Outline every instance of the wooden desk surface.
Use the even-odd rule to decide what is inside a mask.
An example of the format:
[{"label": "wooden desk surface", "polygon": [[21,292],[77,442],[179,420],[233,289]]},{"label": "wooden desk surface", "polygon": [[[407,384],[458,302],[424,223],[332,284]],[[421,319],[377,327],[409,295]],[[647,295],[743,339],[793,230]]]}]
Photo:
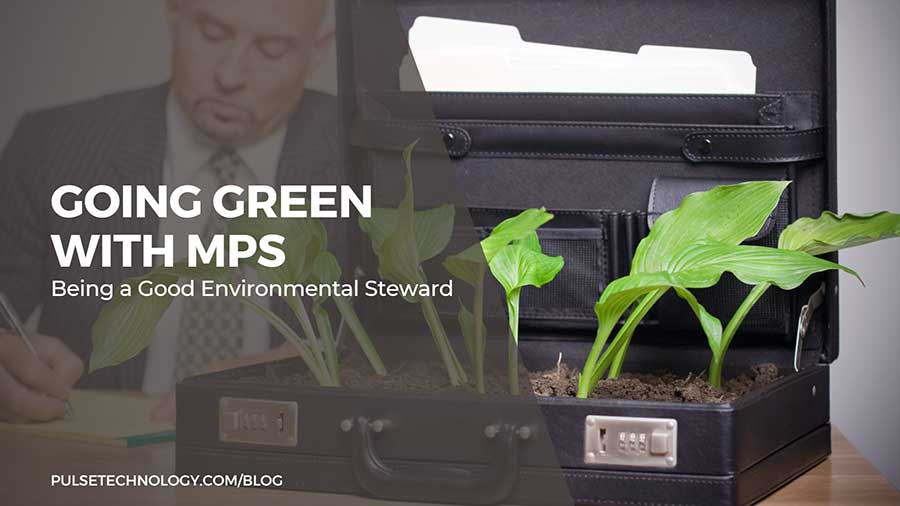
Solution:
[{"label": "wooden desk surface", "polygon": [[[0,503],[10,506],[29,505],[124,505],[131,506],[176,504],[180,505],[251,506],[249,505],[381,506],[389,503],[346,496],[252,489],[134,488],[63,488],[50,486],[50,474],[98,474],[113,473],[166,474],[174,472],[174,443],[129,449],[94,446],[81,443],[55,441],[20,435],[0,434]],[[835,429],[833,433],[833,456],[763,502],[767,506],[852,505],[863,504],[874,506],[900,505],[900,493]]]}]

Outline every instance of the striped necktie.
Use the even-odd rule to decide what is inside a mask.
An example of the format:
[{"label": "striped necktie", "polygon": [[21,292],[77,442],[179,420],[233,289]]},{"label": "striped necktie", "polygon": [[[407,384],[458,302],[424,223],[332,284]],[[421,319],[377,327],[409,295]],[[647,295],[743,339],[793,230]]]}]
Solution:
[{"label": "striped necktie", "polygon": [[[243,314],[244,308],[236,297],[203,297],[199,293],[184,299],[180,324],[179,343],[176,367],[176,379],[180,380],[197,373],[214,361],[237,357],[242,347],[244,329]],[[220,150],[211,157],[207,166],[219,186],[238,184],[241,174],[248,173],[248,169],[238,154],[230,150]],[[207,246],[213,236],[227,233],[228,220],[211,211],[204,227],[202,237]],[[224,207],[232,210],[235,205],[235,196],[230,193],[223,198]]]}]

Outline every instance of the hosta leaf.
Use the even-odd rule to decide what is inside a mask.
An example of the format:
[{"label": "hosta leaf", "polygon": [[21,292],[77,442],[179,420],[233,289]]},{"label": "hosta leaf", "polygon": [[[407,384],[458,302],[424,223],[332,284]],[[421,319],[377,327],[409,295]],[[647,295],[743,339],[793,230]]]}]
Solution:
[{"label": "hosta leaf", "polygon": [[91,372],[107,367],[117,365],[134,357],[148,346],[155,332],[155,328],[159,320],[170,306],[173,296],[144,297],[137,294],[137,283],[148,279],[156,283],[175,283],[178,278],[172,275],[162,274],[151,274],[140,278],[125,281],[133,288],[133,295],[129,297],[116,296],[102,308],[99,316],[92,326],[92,340],[93,346],[89,366]]},{"label": "hosta leaf", "polygon": [[433,209],[415,212],[411,164],[411,156],[415,142],[404,150],[403,157],[405,165],[404,183],[406,192],[397,209],[377,208],[373,210],[371,218],[361,218],[358,225],[369,237],[379,261],[379,274],[382,278],[396,282],[413,284],[422,282],[420,263],[436,256],[445,249],[451,238],[455,213],[455,208],[451,205],[446,205]]},{"label": "hosta leaf", "polygon": [[677,294],[688,303],[700,323],[704,333],[707,337],[710,347],[715,353],[719,353],[723,344],[722,340],[723,328],[720,320],[708,312],[690,291],[681,287],[674,287]]},{"label": "hosta leaf", "polygon": [[494,228],[489,236],[480,242],[482,247],[486,261],[490,263],[496,254],[511,242],[521,240],[547,222],[553,219],[553,215],[547,212],[543,207],[539,209],[528,209],[516,216],[503,221]]},{"label": "hosta leaf", "polygon": [[634,273],[614,281],[604,291],[595,307],[599,323],[598,339],[602,337],[602,345],[626,310],[641,297],[656,290],[674,288],[679,295],[687,301],[699,320],[714,352],[722,347],[722,324],[704,308],[688,290],[711,287],[716,284],[724,272],[730,272],[741,281],[748,284],[770,283],[786,290],[796,288],[812,274],[833,269],[841,269],[855,276],[856,272],[837,264],[805,253],[765,247],[727,244],[715,241],[705,240],[684,246],[670,261],[670,272]]},{"label": "hosta leaf", "polygon": [[[455,215],[455,207],[448,204],[433,209],[414,211],[416,251],[419,261],[423,262],[435,257],[445,249],[451,239]],[[371,239],[375,248],[379,248],[397,227],[398,209],[375,208],[371,219],[360,220],[360,224],[363,230]]]},{"label": "hosta leaf", "polygon": [[490,269],[495,278],[501,283],[507,294],[520,287],[529,286],[540,287],[550,282],[563,267],[564,261],[561,256],[552,257],[533,250],[522,244],[513,244],[500,250],[489,264]]},{"label": "hosta leaf", "polygon": [[[319,284],[330,284],[340,282],[341,272],[341,268],[336,258],[329,251],[321,251],[313,264],[309,278],[311,282]],[[314,305],[319,306],[329,297],[320,295],[313,298]]]},{"label": "hosta leaf", "polygon": [[[383,229],[388,226],[391,220],[390,215],[394,215],[395,224],[385,238],[379,243],[374,240],[375,252],[379,259],[379,274],[381,278],[400,283],[415,284],[421,282],[420,269],[420,264],[415,236],[414,197],[410,159],[412,150],[408,148],[404,152],[403,157],[406,167],[404,175],[405,189],[405,194],[396,210],[379,211],[380,216],[376,216],[376,210],[373,210],[373,218],[382,223],[376,227],[381,234]],[[367,234],[372,230],[367,225],[368,219],[360,219],[360,225]]]},{"label": "hosta leaf", "polygon": [[267,267],[259,264],[260,252],[244,262],[255,270],[265,282],[277,284],[292,284],[304,282],[308,276],[314,262],[320,251],[325,249],[327,241],[324,227],[319,221],[311,219],[273,218],[262,216],[255,218],[244,217],[233,219],[229,224],[229,233],[249,235],[258,240],[267,235],[274,234],[284,237],[284,242],[281,247],[285,256],[285,262],[277,267]]},{"label": "hosta leaf", "polygon": [[669,273],[678,286],[689,288],[706,288],[717,283],[722,273],[730,272],[742,282],[751,285],[766,283],[775,285],[785,290],[794,289],[804,282],[810,275],[832,269],[840,269],[858,278],[857,273],[851,269],[803,252],[756,246],[734,245],[711,241],[701,241],[685,248],[677,258],[675,264],[678,268]]},{"label": "hosta leaf", "polygon": [[373,249],[377,250],[394,231],[397,225],[397,210],[385,208],[373,208],[370,218],[360,218],[358,222],[360,228],[369,238],[373,245]]},{"label": "hosta leaf", "polygon": [[777,181],[760,181],[733,185],[719,186],[708,191],[689,194],[675,210],[665,213],[656,220],[649,234],[639,245],[635,253],[631,272],[669,272],[671,259],[679,254],[685,246],[699,240],[709,239],[730,244],[739,244],[759,232],[778,203],[789,182]]},{"label": "hosta leaf", "polygon": [[560,256],[552,257],[531,249],[527,244],[513,243],[503,248],[495,254],[489,265],[492,274],[504,288],[506,295],[510,328],[513,337],[517,343],[518,337],[519,296],[522,287],[527,286],[540,287],[552,281],[562,268],[565,260]]},{"label": "hosta leaf", "polygon": [[455,206],[447,204],[433,209],[415,212],[415,235],[418,258],[421,263],[438,256],[447,246],[452,236],[455,214]]},{"label": "hosta leaf", "polygon": [[801,218],[785,228],[779,239],[778,248],[805,252],[814,255],[820,255],[889,238],[900,237],[900,214],[885,212],[867,215],[859,215],[847,214],[839,216],[826,210],[819,218]]},{"label": "hosta leaf", "polygon": [[103,307],[92,327],[92,351],[88,368],[93,371],[122,363],[134,357],[150,344],[157,324],[171,304],[173,296],[143,296],[138,293],[138,285],[144,281],[150,281],[155,284],[175,284],[182,278],[198,279],[227,280],[229,269],[209,266],[188,267],[186,263],[180,262],[169,268],[159,268],[143,276],[125,280],[122,284],[129,284],[132,289],[131,296],[123,297],[118,289],[113,299]]},{"label": "hosta leaf", "polygon": [[[705,310],[687,290],[690,286],[672,276],[686,266],[677,262],[685,249],[700,241],[713,240],[736,246],[759,232],[776,206],[789,182],[761,181],[715,187],[708,191],[689,194],[675,210],[669,211],[658,218],[647,237],[640,242],[633,258],[630,276],[615,281],[606,288],[595,306],[595,311],[598,317],[598,328],[594,344],[586,361],[579,385],[578,395],[583,398],[591,391],[602,373],[603,364],[610,355],[610,351],[603,351],[611,334],[622,315],[636,302],[646,296],[652,297],[640,306],[643,313],[670,288],[674,288],[689,304],[707,331],[711,345],[721,346],[721,324]],[[627,347],[630,338],[629,329],[623,329],[621,346]],[[616,352],[619,360],[624,356],[624,348]],[[711,278],[719,278],[704,271]]]},{"label": "hosta leaf", "polygon": [[442,264],[450,274],[472,286],[480,286],[486,270],[486,262],[480,244],[476,244],[459,253],[446,257]]},{"label": "hosta leaf", "polygon": [[513,242],[516,244],[520,244],[527,249],[536,252],[540,253],[542,249],[539,239],[539,237],[536,231],[532,231],[527,234],[521,239]]}]

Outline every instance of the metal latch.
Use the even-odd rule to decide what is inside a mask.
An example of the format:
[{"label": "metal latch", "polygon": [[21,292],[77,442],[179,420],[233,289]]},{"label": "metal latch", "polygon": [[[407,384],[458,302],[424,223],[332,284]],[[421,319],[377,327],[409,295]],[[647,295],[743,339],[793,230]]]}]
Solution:
[{"label": "metal latch", "polygon": [[793,363],[795,372],[801,371],[801,357],[805,338],[815,310],[822,305],[825,299],[826,286],[823,282],[818,290],[809,297],[807,304],[801,307],[800,314],[798,319],[797,332],[795,342],[794,359]]},{"label": "metal latch", "polygon": [[222,397],[219,404],[219,440],[228,443],[243,443],[278,446],[296,446],[298,442],[298,402]]},{"label": "metal latch", "polygon": [[601,416],[592,415],[585,418],[584,460],[585,464],[599,464],[617,466],[671,468],[677,464],[677,420],[671,419]]}]

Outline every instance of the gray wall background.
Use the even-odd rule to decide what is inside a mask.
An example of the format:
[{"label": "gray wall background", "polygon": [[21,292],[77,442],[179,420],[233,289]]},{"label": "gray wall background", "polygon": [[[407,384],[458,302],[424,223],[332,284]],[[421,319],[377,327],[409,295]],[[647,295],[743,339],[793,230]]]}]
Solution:
[{"label": "gray wall background", "polygon": [[[900,213],[900,94],[900,0],[838,0],[838,9],[838,179],[839,207],[842,212],[889,210]],[[832,419],[848,437],[896,486],[900,487],[900,374],[900,325],[897,294],[900,287],[900,239],[849,250],[841,254],[841,263],[856,268],[868,286],[864,288],[848,276],[841,274],[840,316],[841,351],[832,373]]]},{"label": "gray wall background", "polygon": [[[4,0],[0,9],[1,34],[0,61],[4,79],[0,80],[0,144],[5,144],[18,117],[25,111],[132,87],[143,86],[163,81],[167,75],[168,45],[162,12],[162,0],[98,0],[73,2],[58,0]],[[900,211],[900,94],[900,0],[838,0],[839,144],[839,196],[841,212]],[[834,423],[896,486],[900,485],[900,331],[897,316],[897,291],[900,286],[900,241],[892,241],[842,253],[842,262],[858,270],[868,285],[866,289],[842,274],[841,297],[841,356],[835,365],[832,378],[832,411]],[[334,89],[334,65],[327,65],[315,80],[315,88]],[[99,60],[108,64],[101,68],[95,63]]]}]

